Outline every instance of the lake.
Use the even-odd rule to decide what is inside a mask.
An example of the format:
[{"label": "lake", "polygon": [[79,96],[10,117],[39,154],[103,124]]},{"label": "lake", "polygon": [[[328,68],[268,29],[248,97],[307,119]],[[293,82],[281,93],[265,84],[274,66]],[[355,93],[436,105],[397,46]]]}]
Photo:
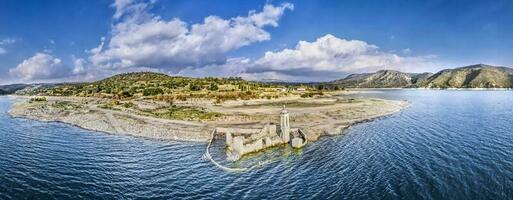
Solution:
[{"label": "lake", "polygon": [[13,102],[12,98],[0,96],[0,199],[136,199],[140,198],[169,199],[322,199],[330,198],[337,199],[513,199],[513,91],[459,91],[437,90],[380,90],[351,95],[353,98],[370,97],[405,100],[411,105],[399,113],[370,122],[356,125],[345,131],[345,135],[326,137],[317,142],[309,144],[301,151],[278,153],[274,162],[244,173],[226,173],[202,158],[206,144],[148,139],[89,131],[61,123],[48,123],[9,117],[6,113]]}]

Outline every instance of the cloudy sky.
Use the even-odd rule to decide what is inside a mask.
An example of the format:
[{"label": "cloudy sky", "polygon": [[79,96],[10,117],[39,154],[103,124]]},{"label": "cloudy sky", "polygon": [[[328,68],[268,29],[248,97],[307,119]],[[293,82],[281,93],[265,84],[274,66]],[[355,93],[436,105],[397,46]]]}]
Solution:
[{"label": "cloudy sky", "polygon": [[240,76],[246,79],[253,80],[317,81],[342,78],[351,73],[371,72],[382,69],[392,69],[410,72],[434,72],[443,68],[450,68],[479,63],[513,67],[513,1],[507,1],[291,1],[258,1],[136,0],[95,1],[83,0],[66,1],[60,0],[1,0],[0,5],[0,84],[25,82],[92,81],[118,73],[134,71],[156,71],[168,74],[199,77],[208,76]]}]

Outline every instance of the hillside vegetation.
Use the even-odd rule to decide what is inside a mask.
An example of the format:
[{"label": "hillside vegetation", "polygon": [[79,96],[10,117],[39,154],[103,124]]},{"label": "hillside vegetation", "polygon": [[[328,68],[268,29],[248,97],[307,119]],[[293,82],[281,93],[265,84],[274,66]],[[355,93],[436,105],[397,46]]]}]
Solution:
[{"label": "hillside vegetation", "polygon": [[513,70],[510,68],[500,67],[496,67],[485,65],[474,65],[460,68],[443,70],[439,72],[428,78],[426,82],[419,84],[419,87],[437,88],[513,88]]},{"label": "hillside vegetation", "polygon": [[445,69],[435,74],[427,73],[415,74],[417,73],[407,73],[391,70],[381,70],[374,73],[354,74],[350,75],[346,78],[330,82],[331,84],[342,87],[351,88],[513,88],[513,69],[509,68],[508,68],[480,64],[452,69]]},{"label": "hillside vegetation", "polygon": [[[87,97],[95,97],[119,99],[148,98],[165,101],[186,100],[192,98],[202,98],[213,99],[219,102],[227,100],[244,99],[252,99],[265,98],[270,99],[295,93],[309,96],[323,94],[313,87],[298,85],[289,85],[246,81],[238,77],[220,78],[214,78],[210,77],[202,78],[195,78],[175,76],[169,76],[164,74],[149,72],[137,72],[116,75],[102,80],[89,83],[77,83],[63,84],[47,87],[38,87],[21,91],[17,94],[24,95],[68,96]],[[296,88],[303,87],[306,91],[296,92]]]},{"label": "hillside vegetation", "polygon": [[342,87],[361,88],[397,88],[414,87],[418,83],[425,80],[432,74],[428,73],[417,74],[413,73],[405,73],[393,70],[381,70],[374,73],[352,74],[345,78],[331,82],[333,84],[338,85]]},{"label": "hillside vegetation", "polygon": [[4,85],[0,86],[0,95],[3,95],[12,94],[19,90],[21,90],[29,86],[30,85],[24,84],[12,84],[10,85]]},{"label": "hillside vegetation", "polygon": [[70,96],[85,97],[95,97],[119,99],[148,98],[165,101],[184,100],[195,98],[215,99],[218,103],[227,100],[244,99],[242,100],[264,98],[270,99],[295,94],[304,97],[311,97],[321,95],[328,90],[342,90],[346,88],[513,88],[513,69],[509,68],[480,64],[452,69],[446,69],[434,74],[430,73],[408,73],[392,70],[381,70],[373,73],[351,74],[345,78],[329,82],[311,83],[289,83],[251,82],[238,77],[218,78],[207,77],[203,78],[195,78],[175,76],[169,76],[164,74],[149,72],[141,72],[120,74],[98,81],[87,83],[34,84],[17,84],[0,86],[0,95],[15,93],[21,95]]}]

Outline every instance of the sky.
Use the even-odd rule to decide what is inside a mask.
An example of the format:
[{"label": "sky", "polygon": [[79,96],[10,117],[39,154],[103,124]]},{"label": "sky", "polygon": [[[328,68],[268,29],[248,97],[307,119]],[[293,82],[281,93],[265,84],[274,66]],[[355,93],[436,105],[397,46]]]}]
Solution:
[{"label": "sky", "polygon": [[249,80],[312,81],[324,81],[342,78],[352,73],[362,73],[388,69],[410,72],[434,72],[446,68],[452,68],[481,63],[513,67],[513,1],[442,1],[436,0],[420,1],[306,1],[250,0],[218,1],[178,0],[97,0],[46,0],[1,0],[0,5],[0,84],[16,83],[93,81],[119,73],[137,71],[153,71],[174,75],[198,77],[213,76],[218,77],[239,76]]}]

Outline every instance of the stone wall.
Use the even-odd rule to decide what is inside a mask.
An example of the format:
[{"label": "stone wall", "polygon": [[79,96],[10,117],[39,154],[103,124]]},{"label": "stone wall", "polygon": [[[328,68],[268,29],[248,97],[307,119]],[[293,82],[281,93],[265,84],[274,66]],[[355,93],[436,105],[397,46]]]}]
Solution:
[{"label": "stone wall", "polygon": [[216,128],[217,133],[224,133],[226,140],[226,145],[231,154],[235,153],[238,156],[230,156],[236,160],[242,156],[242,155],[250,153],[255,152],[271,147],[287,143],[288,142],[284,142],[277,132],[277,126],[273,124],[269,124],[260,129],[254,129],[232,128]]}]

